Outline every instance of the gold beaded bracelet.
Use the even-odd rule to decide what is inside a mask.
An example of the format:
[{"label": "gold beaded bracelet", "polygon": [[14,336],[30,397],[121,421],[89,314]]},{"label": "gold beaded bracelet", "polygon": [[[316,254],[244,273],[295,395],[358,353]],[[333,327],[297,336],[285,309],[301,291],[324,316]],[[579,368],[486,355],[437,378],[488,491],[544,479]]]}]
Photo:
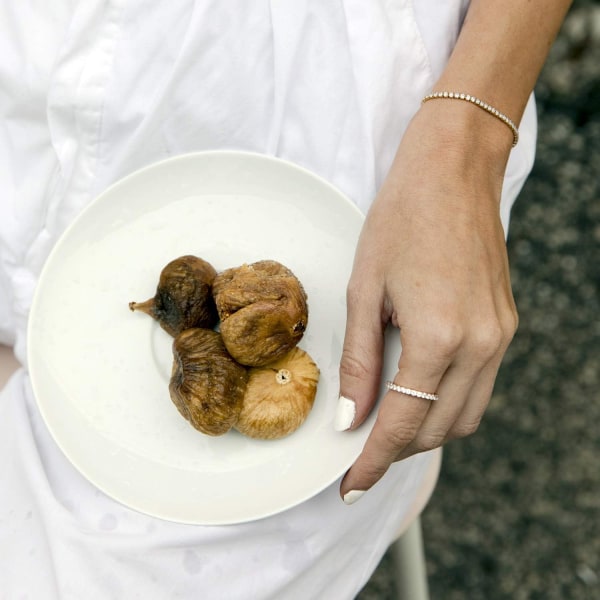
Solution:
[{"label": "gold beaded bracelet", "polygon": [[435,99],[456,99],[469,102],[479,107],[498,119],[508,126],[512,130],[513,138],[512,148],[517,145],[519,138],[519,132],[514,122],[504,114],[485,102],[473,96],[462,93],[442,91],[440,92],[433,92],[427,95],[423,98],[422,103]]}]

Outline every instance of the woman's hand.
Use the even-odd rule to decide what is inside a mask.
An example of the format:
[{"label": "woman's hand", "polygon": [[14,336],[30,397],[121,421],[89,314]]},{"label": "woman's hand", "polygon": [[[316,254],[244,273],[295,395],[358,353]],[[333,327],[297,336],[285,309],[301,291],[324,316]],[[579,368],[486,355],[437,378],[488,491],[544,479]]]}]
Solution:
[{"label": "woman's hand", "polygon": [[517,315],[511,291],[504,233],[498,214],[503,174],[512,139],[509,129],[479,109],[460,102],[439,102],[424,105],[408,127],[388,176],[367,217],[360,238],[348,290],[347,326],[340,371],[340,404],[335,427],[340,430],[359,427],[373,407],[380,387],[384,328],[389,321],[398,328],[403,348],[394,382],[402,386],[440,395],[437,402],[388,391],[382,400],[376,422],[362,452],[341,483],[341,495],[351,503],[381,478],[392,462],[441,446],[447,441],[474,433],[489,402],[500,362],[517,326]]},{"label": "woman's hand", "polygon": [[[439,394],[439,401],[429,401],[390,391],[383,398],[375,425],[362,452],[341,483],[341,494],[348,503],[357,499],[383,475],[392,462],[474,432],[488,404],[499,365],[518,323],[511,291],[504,236],[499,216],[499,205],[503,176],[513,135],[505,124],[470,103],[446,99],[427,102],[417,113],[405,133],[392,168],[365,221],[348,290],[348,317],[340,374],[340,401],[335,425],[337,429],[358,428],[373,407],[380,385],[384,326],[390,321],[399,328],[403,348],[394,382],[408,388]],[[555,2],[507,0],[499,2],[472,0],[448,63],[434,89],[465,92],[484,99],[518,122],[571,0],[559,0]]]}]

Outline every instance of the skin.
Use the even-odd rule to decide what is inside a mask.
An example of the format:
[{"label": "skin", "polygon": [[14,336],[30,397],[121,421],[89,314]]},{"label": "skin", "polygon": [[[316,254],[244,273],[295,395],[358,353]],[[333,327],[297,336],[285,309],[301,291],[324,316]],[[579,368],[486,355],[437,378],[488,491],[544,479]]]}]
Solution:
[{"label": "skin", "polygon": [[[367,216],[358,245],[347,294],[348,316],[340,372],[340,394],[356,403],[356,414],[351,430],[360,426],[373,407],[379,390],[383,348],[383,331],[388,321],[398,328],[403,348],[394,382],[406,387],[439,394],[441,400],[433,402],[390,391],[383,397],[375,424],[360,456],[342,479],[340,493],[342,497],[352,490],[366,491],[382,477],[393,462],[475,432],[488,405],[501,360],[517,328],[518,318],[511,288],[504,232],[498,215],[503,178],[513,139],[509,127],[479,108],[464,101],[442,99],[425,102],[410,123],[399,146],[393,165]],[[459,91],[481,98],[519,123],[529,97],[571,1],[473,0],[452,57],[433,91]]]}]

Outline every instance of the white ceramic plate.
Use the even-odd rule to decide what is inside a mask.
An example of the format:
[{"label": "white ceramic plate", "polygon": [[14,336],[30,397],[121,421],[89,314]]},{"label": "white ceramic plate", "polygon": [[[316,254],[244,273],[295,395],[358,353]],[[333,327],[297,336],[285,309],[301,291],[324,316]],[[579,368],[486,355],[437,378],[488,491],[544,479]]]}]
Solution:
[{"label": "white ceramic plate", "polygon": [[[32,307],[29,326],[29,365],[35,395],[45,422],[64,453],[84,476],[114,499],[138,511],[169,520],[199,524],[224,524],[248,521],[272,515],[312,497],[341,476],[358,455],[371,428],[373,418],[356,432],[336,433],[332,426],[338,394],[338,367],[345,328],[345,290],[363,217],[355,206],[329,183],[290,163],[256,154],[232,152],[212,152],[186,155],[163,161],[134,173],[112,186],[85,210],[60,239],[43,269]],[[309,324],[300,346],[310,353],[322,371],[314,408],[301,428],[284,440],[254,441],[233,431],[215,439],[197,432],[179,415],[168,394],[172,339],[148,316],[128,310],[129,300],[141,301],[153,296],[161,269],[167,262],[183,254],[196,254],[212,263],[219,270],[262,259],[276,259],[291,268],[303,283],[309,299]]]}]

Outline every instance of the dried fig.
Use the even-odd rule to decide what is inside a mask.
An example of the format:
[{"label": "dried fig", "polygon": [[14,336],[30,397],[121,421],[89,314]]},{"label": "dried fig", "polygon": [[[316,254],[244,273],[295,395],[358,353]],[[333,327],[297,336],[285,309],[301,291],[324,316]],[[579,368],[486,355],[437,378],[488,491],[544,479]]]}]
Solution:
[{"label": "dried fig", "polygon": [[162,328],[174,337],[186,329],[194,327],[212,328],[218,322],[218,317],[212,296],[212,283],[217,273],[211,264],[200,258],[189,255],[175,259],[165,266],[161,272],[155,296],[142,303],[130,302],[129,307],[132,311],[139,310],[148,314],[159,322]]},{"label": "dried fig", "polygon": [[226,433],[237,421],[241,409],[248,376],[247,369],[234,361],[228,353],[219,334],[213,330],[194,328],[183,332],[176,337],[173,343],[173,351],[174,359],[169,388],[171,398],[181,414],[198,430],[208,435],[217,436]]},{"label": "dried fig", "polygon": [[288,435],[297,429],[305,420],[313,406],[319,377],[319,369],[309,355],[300,348],[295,348],[281,359],[265,367],[251,368],[241,411],[235,427],[238,431],[252,438],[267,439],[277,439]]},{"label": "dried fig", "polygon": [[271,259],[222,271],[213,281],[213,295],[221,321],[220,330],[227,350],[239,363],[250,366],[263,366],[280,358],[293,349],[303,336],[308,320],[308,310],[306,294],[300,282],[289,268]]}]

